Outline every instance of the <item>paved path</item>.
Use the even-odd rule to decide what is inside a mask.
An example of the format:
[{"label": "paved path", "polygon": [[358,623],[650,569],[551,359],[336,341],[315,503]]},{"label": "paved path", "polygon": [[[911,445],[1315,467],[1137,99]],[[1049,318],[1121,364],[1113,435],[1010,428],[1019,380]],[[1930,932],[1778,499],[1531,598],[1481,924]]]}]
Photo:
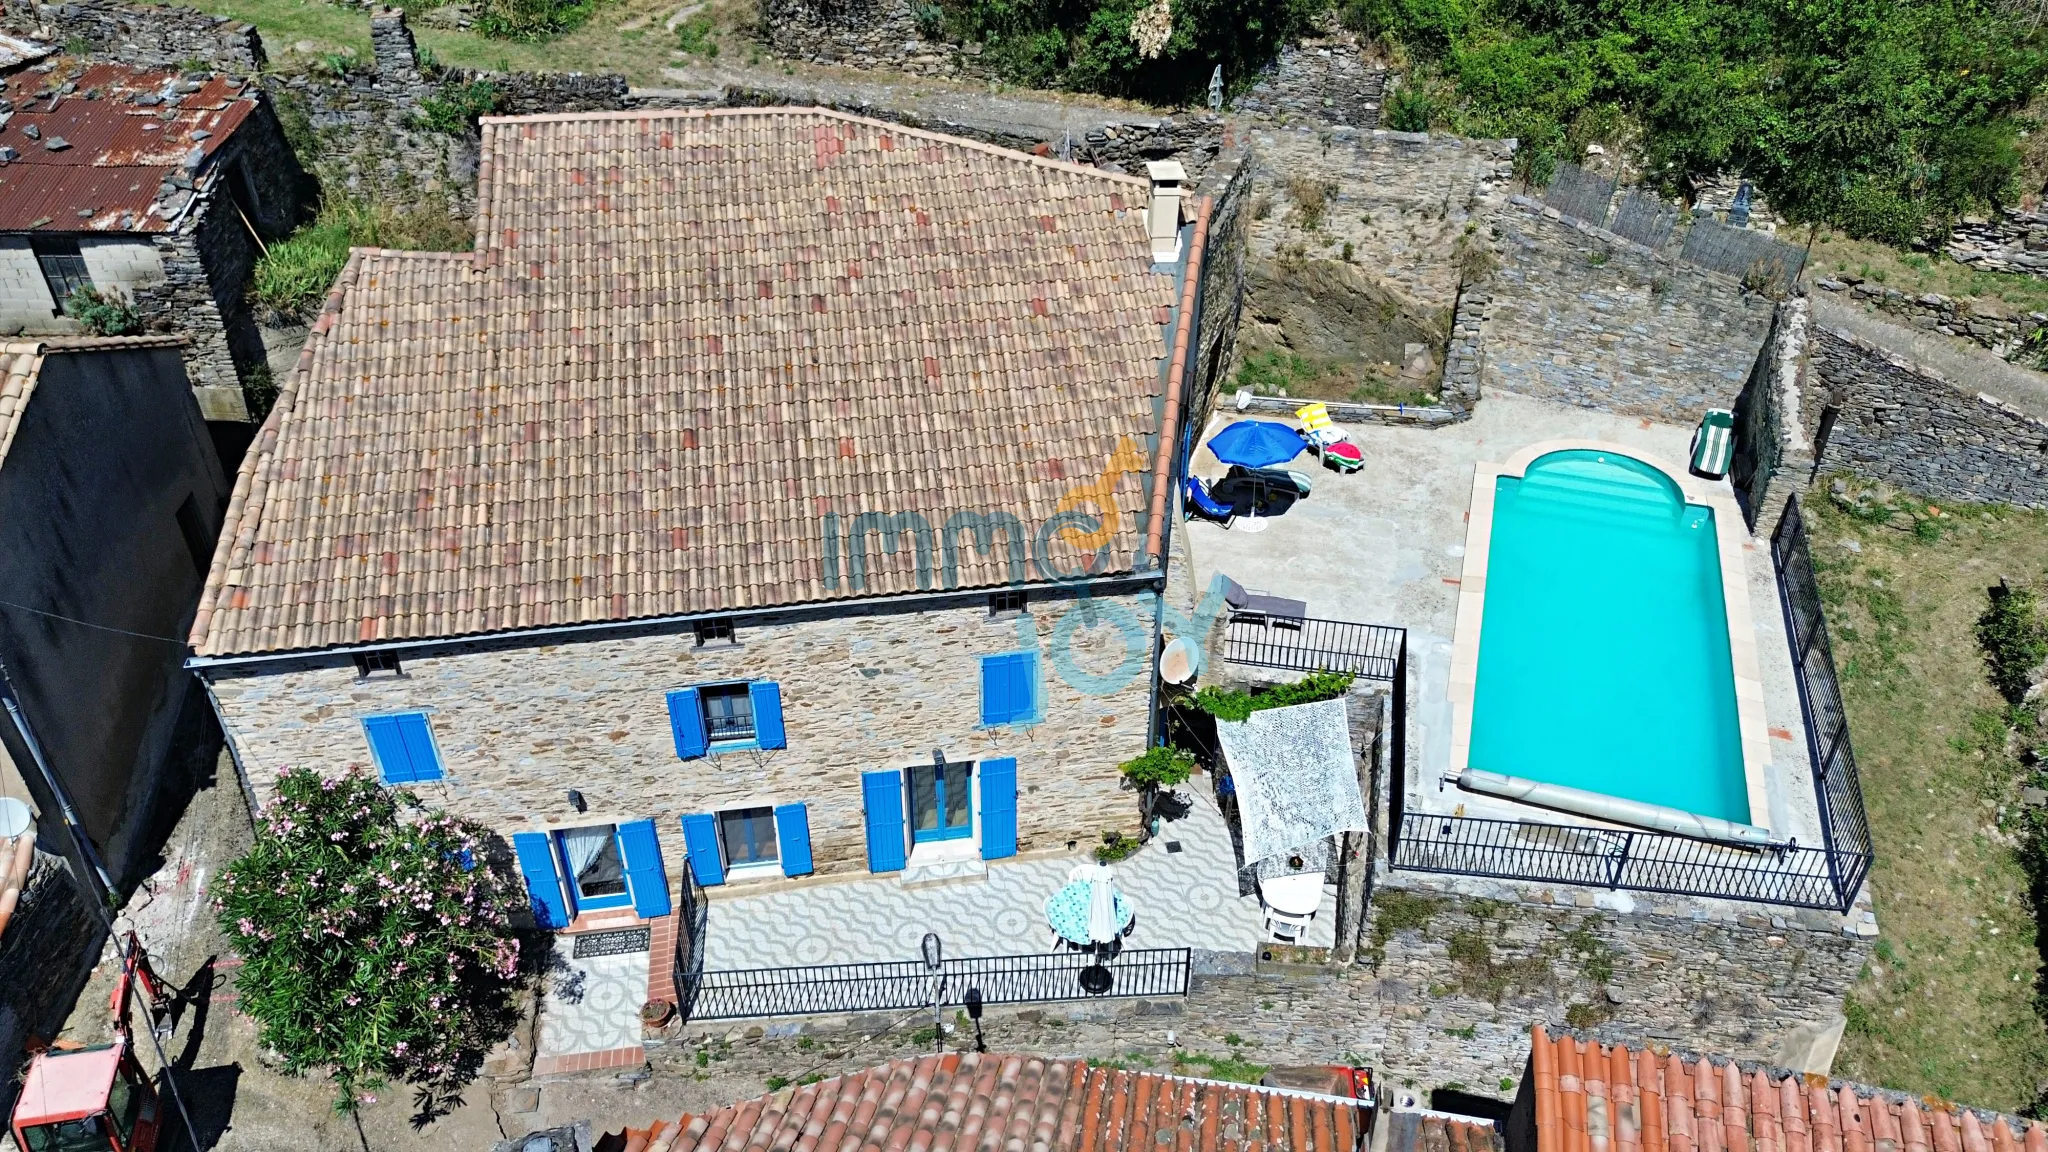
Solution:
[{"label": "paved path", "polygon": [[[707,911],[703,968],[717,970],[916,958],[923,933],[938,931],[950,956],[1022,955],[1047,951],[1052,938],[1043,913],[1044,901],[1065,883],[1068,871],[1089,857],[1080,852],[990,864],[983,879],[907,888],[894,876],[813,885],[749,895],[740,884],[712,891]],[[1136,909],[1136,925],[1126,944],[1132,948],[1184,947],[1213,952],[1251,953],[1262,940],[1263,919],[1256,896],[1239,896],[1235,852],[1205,776],[1198,776],[1180,791],[1194,800],[1186,817],[1169,823],[1140,853],[1115,865],[1120,887]],[[1306,944],[1327,947],[1334,941],[1334,896],[1327,892]]]}]

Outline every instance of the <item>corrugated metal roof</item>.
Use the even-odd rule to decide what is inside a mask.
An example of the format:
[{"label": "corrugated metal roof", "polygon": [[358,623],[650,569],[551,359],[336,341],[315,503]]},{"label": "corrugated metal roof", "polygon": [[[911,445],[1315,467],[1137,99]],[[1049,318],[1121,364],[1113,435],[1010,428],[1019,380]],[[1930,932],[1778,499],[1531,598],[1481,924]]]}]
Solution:
[{"label": "corrugated metal roof", "polygon": [[190,190],[173,186],[179,173],[203,188],[213,177],[207,163],[255,109],[241,82],[220,76],[186,79],[176,73],[105,64],[92,64],[66,69],[31,70],[0,79],[0,97],[11,112],[0,113],[0,231],[101,232],[161,232],[173,228],[190,198]]}]

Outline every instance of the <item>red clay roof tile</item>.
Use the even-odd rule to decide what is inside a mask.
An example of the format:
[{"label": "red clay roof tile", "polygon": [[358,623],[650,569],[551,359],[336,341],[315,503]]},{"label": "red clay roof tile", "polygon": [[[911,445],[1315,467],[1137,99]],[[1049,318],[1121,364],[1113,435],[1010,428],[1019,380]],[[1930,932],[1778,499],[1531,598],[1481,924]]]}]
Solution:
[{"label": "red clay roof tile", "polygon": [[[750,608],[1008,581],[1008,549],[977,547],[955,513],[1014,515],[1030,535],[1115,459],[1138,463],[1112,476],[1098,540],[1056,530],[1050,547],[1064,571],[1079,571],[1105,540],[1109,573],[1135,567],[1152,488],[1142,444],[1156,432],[1168,338],[1156,317],[1178,300],[1173,277],[1152,272],[1142,208],[1145,182],[821,110],[777,109],[562,115],[486,121],[475,254],[355,253],[246,462],[191,640],[201,655],[241,654]],[[929,548],[883,552],[865,514],[921,515]],[[1076,481],[1033,479],[1059,463]],[[1029,304],[1040,295],[1058,302],[1042,317]]]},{"label": "red clay roof tile", "polygon": [[[1538,1152],[1580,1152],[1584,1145],[1573,1140],[1573,1125],[1590,1112],[1611,1117],[1639,1106],[1643,1152],[1710,1152],[2048,1152],[2048,1134],[2041,1123],[2004,1115],[1995,1116],[1866,1086],[1736,1067],[1735,1063],[1588,1043],[1568,1035],[1552,1036],[1540,1025],[1532,1031],[1531,1070]],[[1609,1081],[1573,1074],[1582,1061],[1612,1069]]]}]

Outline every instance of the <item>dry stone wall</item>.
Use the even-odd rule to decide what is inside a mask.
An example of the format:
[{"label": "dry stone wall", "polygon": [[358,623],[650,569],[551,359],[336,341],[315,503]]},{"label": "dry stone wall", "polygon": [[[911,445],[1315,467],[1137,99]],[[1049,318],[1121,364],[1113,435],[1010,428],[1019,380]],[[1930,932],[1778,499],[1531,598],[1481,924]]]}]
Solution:
[{"label": "dry stone wall", "polygon": [[2029,355],[2028,339],[2048,322],[2048,312],[2021,312],[1997,297],[1957,298],[1935,293],[1907,294],[1841,271],[1814,281],[1814,287],[1901,317],[1912,328],[1967,340],[2010,361]]},{"label": "dry stone wall", "polygon": [[[0,1066],[12,1070],[20,1066],[29,1037],[54,1038],[86,982],[92,963],[97,959],[104,933],[60,858],[37,851],[17,909],[0,944]],[[0,1078],[0,1115],[10,1115],[17,1083],[12,1075]]]},{"label": "dry stone wall", "polygon": [[1969,218],[1950,233],[1945,246],[1948,255],[1960,262],[1988,270],[2048,275],[2048,215],[2022,208],[2006,208],[1995,218]]},{"label": "dry stone wall", "polygon": [[1812,333],[1807,374],[1812,382],[1802,420],[1817,426],[1819,405],[1833,395],[1842,412],[1825,446],[1819,471],[1844,470],[1902,486],[1933,500],[2001,503],[2048,508],[2048,421],[2033,413],[2043,407],[2040,398],[2031,398],[2026,410],[1846,330],[1822,324]]},{"label": "dry stone wall", "polygon": [[1480,331],[1484,352],[1483,387],[1680,424],[1694,423],[1707,408],[1732,406],[1766,337],[1774,302],[1744,289],[1734,280],[1684,264],[1601,229],[1581,224],[1526,198],[1517,197],[1493,224],[1500,267],[1488,284],[1490,299]]},{"label": "dry stone wall", "polygon": [[1332,29],[1330,34],[1288,45],[1231,106],[1237,112],[1282,120],[1345,126],[1368,130],[1380,127],[1382,101],[1388,77],[1385,68],[1367,54],[1355,37]]},{"label": "dry stone wall", "polygon": [[93,0],[48,4],[27,0],[5,0],[4,14],[8,23],[22,29],[42,29],[47,37],[60,42],[81,39],[90,47],[89,53],[146,67],[181,69],[196,63],[212,69],[239,75],[258,73],[268,64],[261,39],[253,25],[183,7],[132,5]]},{"label": "dry stone wall", "polygon": [[1796,296],[1780,304],[1774,312],[1770,333],[1735,408],[1737,456],[1730,476],[1754,537],[1767,538],[1773,536],[1789,496],[1805,488],[1814,471],[1812,432],[1802,423],[1801,414],[1808,402],[1806,368],[1811,315],[1806,301]]}]

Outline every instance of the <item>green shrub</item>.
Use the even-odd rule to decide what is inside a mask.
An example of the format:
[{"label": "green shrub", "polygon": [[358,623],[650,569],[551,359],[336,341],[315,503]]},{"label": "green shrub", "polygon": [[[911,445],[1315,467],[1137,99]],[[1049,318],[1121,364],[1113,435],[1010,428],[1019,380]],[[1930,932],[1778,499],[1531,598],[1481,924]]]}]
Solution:
[{"label": "green shrub", "polygon": [[1409,132],[1425,132],[1429,129],[1435,109],[1434,102],[1427,94],[1412,86],[1403,86],[1395,91],[1386,106],[1386,119],[1388,127],[1396,131]]},{"label": "green shrub", "polygon": [[[1898,243],[1927,235],[1957,216],[2014,198],[2023,111],[2048,74],[2048,38],[2023,6],[1960,0],[1819,0],[1798,4],[1757,4],[1734,0],[1550,0],[1338,0],[1344,22],[1410,59],[1409,84],[1437,99],[1432,118],[1464,134],[1518,138],[1517,175],[1542,184],[1559,161],[1578,159],[1587,143],[1630,144],[1641,170],[1671,193],[1690,195],[1693,179],[1738,171],[1753,178],[1777,210],[1798,221],[1828,221],[1855,235]],[[1385,109],[1388,125],[1405,129],[1417,119],[1396,93]]]},{"label": "green shrub", "polygon": [[345,265],[351,246],[433,251],[462,251],[471,247],[474,237],[468,225],[452,216],[445,196],[435,192],[414,195],[401,204],[372,195],[342,193],[331,194],[322,204],[317,217],[284,240],[274,244],[257,263],[251,276],[250,298],[257,307],[281,319],[303,318],[316,308]]},{"label": "green shrub", "polygon": [[1977,622],[1977,638],[1984,653],[1993,687],[2009,702],[2016,705],[2022,702],[2032,684],[2032,674],[2048,656],[2048,628],[2039,621],[2037,597],[2033,591],[2023,588],[2011,588],[2001,583],[2000,587],[1992,590],[1988,606]]},{"label": "green shrub", "polygon": [[66,301],[65,313],[76,320],[91,334],[101,336],[122,336],[138,334],[143,325],[139,313],[119,290],[111,288],[104,291],[88,286],[75,290]]},{"label": "green shrub", "polygon": [[1296,682],[1257,689],[1249,693],[1233,691],[1211,686],[1201,689],[1190,699],[1193,706],[1221,721],[1241,722],[1257,711],[1339,698],[1347,691],[1354,678],[1350,673],[1319,672],[1311,674]]},{"label": "green shrub", "polygon": [[713,38],[717,26],[709,14],[699,13],[682,22],[677,28],[679,50],[687,54],[703,56],[708,59],[717,57],[721,48]]},{"label": "green shrub", "polygon": [[1112,831],[1103,834],[1101,845],[1094,849],[1093,854],[1098,863],[1108,864],[1121,861],[1136,853],[1142,846],[1142,841],[1136,838],[1129,837],[1120,832]]},{"label": "green shrub", "polygon": [[466,137],[476,130],[478,118],[498,111],[502,102],[502,93],[494,81],[480,77],[465,84],[448,84],[440,86],[433,94],[422,99],[413,119],[413,127],[456,137]]},{"label": "green shrub", "polygon": [[252,846],[221,873],[214,888],[220,926],[244,963],[235,976],[240,1010],[258,1022],[262,1044],[280,1054],[287,1071],[331,1070],[343,1112],[391,1077],[434,1091],[452,1090],[474,1074],[488,1048],[506,1035],[517,1017],[510,994],[520,973],[521,949],[509,919],[526,901],[521,881],[490,858],[481,827],[421,806],[410,792],[386,790],[360,768],[327,779],[308,769],[289,769],[280,777],[276,797],[265,808]]},{"label": "green shrub", "polygon": [[597,6],[596,0],[487,0],[476,22],[477,29],[487,36],[531,42],[572,31],[586,22]]},{"label": "green shrub", "polygon": [[1119,767],[1124,777],[1136,786],[1154,788],[1174,788],[1188,780],[1195,766],[1195,758],[1186,751],[1166,745],[1149,748],[1143,755],[1123,763]]}]

